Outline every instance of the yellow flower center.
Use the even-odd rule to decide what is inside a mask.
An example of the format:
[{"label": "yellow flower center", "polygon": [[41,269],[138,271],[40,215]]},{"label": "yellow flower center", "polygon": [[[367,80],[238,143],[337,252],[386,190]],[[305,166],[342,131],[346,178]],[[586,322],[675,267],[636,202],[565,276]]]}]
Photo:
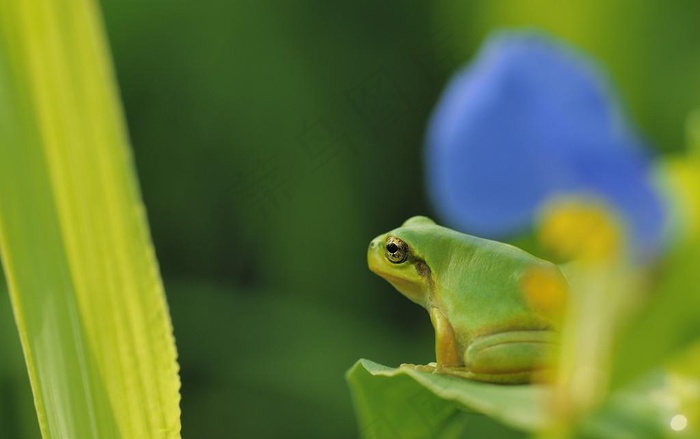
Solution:
[{"label": "yellow flower center", "polygon": [[539,232],[539,238],[542,245],[564,258],[594,261],[599,261],[619,256],[622,249],[623,237],[621,224],[610,210],[601,203],[588,198],[574,197],[562,197],[553,200],[546,205],[541,213]]}]

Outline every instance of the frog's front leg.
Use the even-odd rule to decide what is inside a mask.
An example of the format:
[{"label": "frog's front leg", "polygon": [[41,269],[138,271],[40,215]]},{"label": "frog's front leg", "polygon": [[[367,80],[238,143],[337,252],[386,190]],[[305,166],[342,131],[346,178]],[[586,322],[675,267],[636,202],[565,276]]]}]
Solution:
[{"label": "frog's front leg", "polygon": [[438,370],[447,367],[456,367],[463,363],[458,351],[454,331],[446,316],[437,307],[431,307],[429,312],[432,324],[434,328],[435,334],[436,366]]},{"label": "frog's front leg", "polygon": [[429,312],[431,320],[435,333],[436,362],[425,365],[402,364],[401,366],[414,369],[423,372],[440,372],[445,368],[457,368],[462,362],[458,351],[453,329],[446,317],[437,307],[431,307]]},{"label": "frog's front leg", "polygon": [[469,345],[464,354],[464,366],[444,368],[439,372],[462,376],[474,380],[501,383],[525,383],[532,380],[533,375],[540,374],[547,369],[551,362],[551,355],[556,338],[556,334],[549,330],[520,330],[500,333],[477,338]]}]

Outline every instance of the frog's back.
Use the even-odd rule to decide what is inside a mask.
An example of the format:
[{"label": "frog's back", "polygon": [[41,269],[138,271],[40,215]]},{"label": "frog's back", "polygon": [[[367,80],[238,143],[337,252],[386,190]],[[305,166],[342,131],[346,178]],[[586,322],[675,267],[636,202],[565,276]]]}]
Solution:
[{"label": "frog's back", "polygon": [[439,300],[449,312],[448,318],[452,324],[455,332],[468,338],[472,338],[488,334],[517,330],[544,330],[552,328],[551,319],[536,310],[523,289],[523,280],[532,272],[551,272],[553,276],[558,276],[558,270],[554,264],[547,262],[511,245],[461,234],[460,244],[451,249],[444,262],[447,266],[444,279],[436,279],[441,292]]}]

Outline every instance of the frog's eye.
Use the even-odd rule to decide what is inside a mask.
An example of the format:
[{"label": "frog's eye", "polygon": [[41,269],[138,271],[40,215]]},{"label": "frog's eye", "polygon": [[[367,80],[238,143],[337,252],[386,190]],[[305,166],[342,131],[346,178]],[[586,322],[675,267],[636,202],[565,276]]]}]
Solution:
[{"label": "frog's eye", "polygon": [[393,263],[399,263],[403,262],[407,259],[408,253],[408,245],[400,239],[395,237],[388,237],[386,243],[385,250],[385,255],[388,260]]}]

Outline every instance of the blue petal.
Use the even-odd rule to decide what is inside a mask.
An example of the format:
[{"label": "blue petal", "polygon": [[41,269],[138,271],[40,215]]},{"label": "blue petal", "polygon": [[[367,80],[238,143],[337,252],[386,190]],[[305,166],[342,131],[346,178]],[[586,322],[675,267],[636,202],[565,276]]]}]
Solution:
[{"label": "blue petal", "polygon": [[618,211],[627,222],[634,252],[652,253],[660,248],[665,217],[662,202],[650,181],[650,163],[636,134],[626,123],[606,81],[591,62],[581,55],[540,33],[500,33],[491,38],[471,65],[456,74],[439,101],[429,125],[427,139],[428,190],[436,209],[449,226],[482,236],[502,239],[531,228],[537,210],[550,196],[561,194],[582,194],[598,196]]}]

